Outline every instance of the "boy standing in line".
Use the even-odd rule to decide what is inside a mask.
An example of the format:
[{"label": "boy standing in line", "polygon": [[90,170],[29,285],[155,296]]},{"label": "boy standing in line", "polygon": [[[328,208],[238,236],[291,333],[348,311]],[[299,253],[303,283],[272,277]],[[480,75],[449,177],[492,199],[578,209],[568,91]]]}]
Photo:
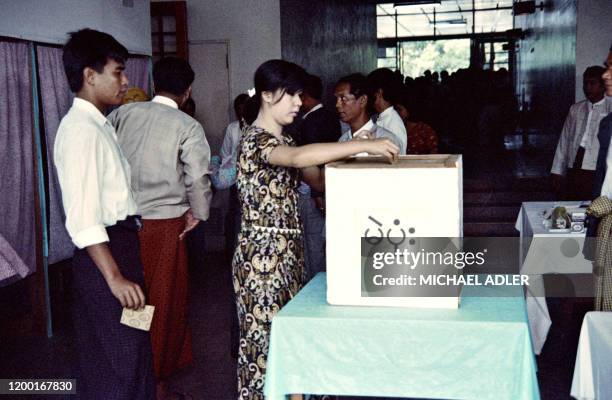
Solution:
[{"label": "boy standing in line", "polygon": [[73,105],[60,123],[54,147],[54,155],[66,217],[66,227],[76,247],[73,258],[74,302],[73,316],[79,371],[77,392],[79,397],[85,399],[155,399],[155,383],[153,375],[151,346],[149,333],[120,324],[122,308],[139,309],[145,306],[143,269],[141,264],[138,238],[139,220],[135,215],[136,207],[130,188],[130,168],[117,143],[115,131],[104,115],[108,107],[120,104],[127,88],[124,63],[128,56],[127,50],[110,35],[90,29],[84,29],[72,34],[63,51],[63,63],[70,87],[75,94]]}]

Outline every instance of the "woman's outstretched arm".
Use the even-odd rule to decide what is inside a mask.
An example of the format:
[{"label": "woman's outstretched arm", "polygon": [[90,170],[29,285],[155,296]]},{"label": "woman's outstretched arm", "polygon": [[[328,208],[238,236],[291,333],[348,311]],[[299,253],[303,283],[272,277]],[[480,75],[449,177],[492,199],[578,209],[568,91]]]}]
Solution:
[{"label": "woman's outstretched arm", "polygon": [[284,166],[298,168],[302,168],[320,165],[333,161],[345,158],[358,153],[364,152],[385,157],[391,162],[395,161],[398,157],[399,149],[393,142],[385,138],[365,140],[354,140],[338,143],[318,143],[295,147],[285,145],[276,147],[270,154],[269,158],[269,162],[274,165]]}]

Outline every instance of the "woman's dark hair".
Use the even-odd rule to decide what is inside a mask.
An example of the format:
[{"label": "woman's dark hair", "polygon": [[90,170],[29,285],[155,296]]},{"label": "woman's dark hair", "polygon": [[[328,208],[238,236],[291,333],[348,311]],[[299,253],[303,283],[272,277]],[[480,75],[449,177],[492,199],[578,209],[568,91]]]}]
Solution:
[{"label": "woman's dark hair", "polygon": [[87,28],[69,34],[70,38],[63,48],[62,58],[65,72],[71,91],[75,93],[82,89],[83,83],[83,70],[88,67],[101,74],[110,58],[118,63],[124,64],[129,55],[127,49],[114,38],[110,35],[106,33]]},{"label": "woman's dark hair", "polygon": [[243,117],[247,125],[251,125],[255,120],[257,118],[260,106],[260,102],[258,98],[254,94],[254,96],[248,98],[245,104]]},{"label": "woman's dark hair", "polygon": [[269,60],[260,65],[256,71],[254,77],[254,83],[256,92],[255,96],[257,102],[261,103],[261,95],[263,91],[275,92],[281,89],[281,95],[278,102],[286,92],[291,95],[303,90],[307,74],[305,70],[296,64],[283,60],[274,59],[276,60]]}]

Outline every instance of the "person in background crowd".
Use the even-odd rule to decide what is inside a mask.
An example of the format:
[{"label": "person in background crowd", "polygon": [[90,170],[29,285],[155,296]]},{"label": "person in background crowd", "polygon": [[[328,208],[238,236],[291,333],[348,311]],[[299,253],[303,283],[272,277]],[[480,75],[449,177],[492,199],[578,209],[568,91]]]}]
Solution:
[{"label": "person in background crowd", "polygon": [[366,78],[361,74],[355,73],[342,78],[336,83],[334,94],[336,98],[336,108],[339,114],[340,120],[347,124],[347,128],[340,137],[339,142],[349,141],[355,138],[367,139],[372,138],[388,138],[400,149],[399,153],[403,155],[405,151],[399,138],[391,132],[384,128],[376,125],[371,119],[370,108],[372,98],[368,93],[368,83]]},{"label": "person in background crowd", "polygon": [[384,128],[398,137],[401,151],[405,153],[407,146],[407,133],[403,121],[395,110],[393,105],[397,103],[401,94],[401,80],[398,81],[394,73],[389,68],[379,68],[370,73],[367,78],[369,86],[369,100],[377,114],[374,119],[377,126]]},{"label": "person in background crowd", "polygon": [[404,96],[394,107],[402,119],[405,125],[408,137],[408,145],[406,153],[409,154],[436,154],[438,151],[438,137],[435,131],[430,126],[414,117],[414,115],[409,112],[409,106],[407,98]]},{"label": "person in background crowd", "polygon": [[[605,88],[603,78],[605,68],[598,66],[590,66],[583,72],[583,89],[586,99],[571,106],[560,136],[551,170],[551,174],[553,185],[558,197],[570,200],[587,200],[591,197],[599,148],[599,141],[597,137],[600,121],[612,111],[612,101],[605,98]],[[565,183],[563,177],[567,178]]]},{"label": "person in background crowd", "polygon": [[[234,252],[240,227],[240,208],[236,185],[236,163],[238,152],[238,148],[242,135],[243,130],[248,126],[244,116],[246,104],[249,97],[246,93],[242,93],[235,98],[233,104],[236,119],[227,126],[219,157],[214,155],[212,161],[213,165],[212,182],[216,190],[229,189],[227,211],[225,217],[225,244],[228,260],[230,260]],[[235,306],[235,297],[232,290],[231,297],[231,309],[232,314],[230,332],[230,354],[236,358],[238,354],[238,321]],[[231,269],[227,269],[227,278],[231,283],[232,279]]]},{"label": "person in background crowd", "polygon": [[195,102],[191,96],[190,96],[180,108],[180,110],[184,112],[188,115],[193,118],[195,118],[196,109],[196,105]]},{"label": "person in background crowd", "polygon": [[123,99],[122,104],[127,104],[136,102],[140,102],[149,101],[149,96],[145,91],[138,87],[130,87],[127,91]]},{"label": "person in background crowd", "polygon": [[[320,78],[313,75],[307,75],[303,91],[301,95],[302,109],[305,113],[301,118],[296,139],[297,145],[303,145],[316,143],[337,142],[341,134],[341,128],[337,115],[323,106],[322,101],[323,86]],[[312,189],[304,182],[300,182],[299,191],[299,206],[303,227],[305,265],[307,280],[312,279],[318,272],[326,271],[324,229],[325,225],[324,208],[324,193]]]}]

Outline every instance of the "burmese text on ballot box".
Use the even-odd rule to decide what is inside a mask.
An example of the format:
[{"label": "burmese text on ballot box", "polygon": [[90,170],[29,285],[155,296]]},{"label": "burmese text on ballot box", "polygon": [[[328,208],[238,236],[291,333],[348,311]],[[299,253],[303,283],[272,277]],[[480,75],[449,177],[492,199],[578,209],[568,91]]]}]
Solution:
[{"label": "burmese text on ballot box", "polygon": [[[415,256],[438,252],[442,255],[453,254],[461,250],[462,224],[462,160],[460,155],[424,155],[420,156],[402,156],[393,165],[378,157],[355,157],[344,161],[327,164],[326,171],[327,300],[330,304],[442,308],[458,308],[460,287],[455,286],[442,292],[439,286],[434,289],[441,292],[422,293],[427,288],[410,286],[410,277],[431,274],[457,275],[462,271],[451,265],[427,265],[419,261],[401,263],[407,260],[417,260]],[[381,283],[394,283],[393,287]],[[388,261],[382,268],[381,261]]]}]

